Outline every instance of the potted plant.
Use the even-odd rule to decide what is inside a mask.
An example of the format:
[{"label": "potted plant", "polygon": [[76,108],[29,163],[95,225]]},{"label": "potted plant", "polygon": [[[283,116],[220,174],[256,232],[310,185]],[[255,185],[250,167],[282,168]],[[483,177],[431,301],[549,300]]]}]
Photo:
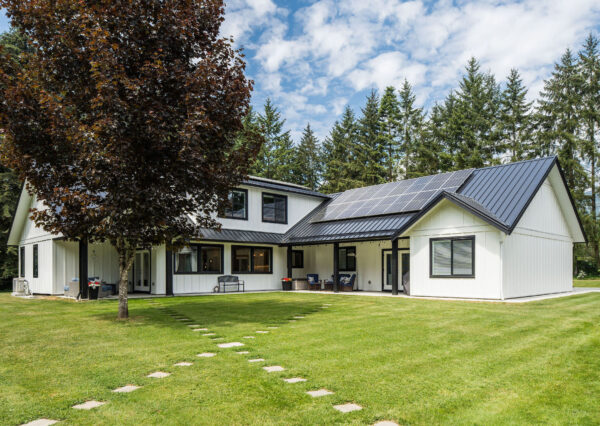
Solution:
[{"label": "potted plant", "polygon": [[282,289],[287,291],[292,290],[292,278],[286,277],[287,278],[282,278]]},{"label": "potted plant", "polygon": [[101,281],[97,278],[93,278],[88,280],[88,291],[89,299],[92,300],[96,300],[98,299],[99,289],[101,285]]}]

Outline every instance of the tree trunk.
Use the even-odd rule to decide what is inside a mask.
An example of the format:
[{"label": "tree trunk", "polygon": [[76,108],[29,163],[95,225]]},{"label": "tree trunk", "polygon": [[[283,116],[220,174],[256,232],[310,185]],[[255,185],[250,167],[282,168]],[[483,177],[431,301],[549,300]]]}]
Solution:
[{"label": "tree trunk", "polygon": [[135,250],[129,249],[123,241],[117,244],[117,249],[119,260],[119,296],[118,319],[128,319],[128,273],[134,261],[135,254]]}]

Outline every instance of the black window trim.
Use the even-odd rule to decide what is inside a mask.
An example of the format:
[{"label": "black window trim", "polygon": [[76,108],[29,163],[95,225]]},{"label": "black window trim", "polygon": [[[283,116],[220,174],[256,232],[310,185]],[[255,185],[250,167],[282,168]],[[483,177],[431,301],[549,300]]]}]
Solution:
[{"label": "black window trim", "polygon": [[[304,250],[292,250],[292,268],[297,269],[303,269],[304,267]],[[294,265],[295,254],[298,254],[296,253],[300,253],[300,265]]]},{"label": "black window trim", "polygon": [[[231,274],[243,274],[266,275],[273,275],[273,265],[274,261],[273,254],[273,247],[267,246],[258,246],[236,245],[231,245]],[[270,253],[270,259],[269,272],[254,272],[254,249],[267,249]],[[246,271],[238,271],[234,270],[234,249],[250,249],[250,272]]]},{"label": "black window trim", "polygon": [[[288,224],[288,199],[287,195],[278,194],[266,192],[262,192],[261,199],[261,210],[262,222],[267,223],[284,224]],[[283,222],[275,220],[269,220],[265,219],[264,214],[264,201],[265,195],[270,196],[284,198],[285,200],[285,219]]]},{"label": "black window trim", "polygon": [[[349,249],[353,250],[354,254],[354,256],[350,256],[350,257],[354,257],[354,267],[353,269],[349,269],[345,268],[343,270],[340,266],[337,271],[344,272],[356,272],[356,246],[341,246],[340,248],[339,246],[338,257],[340,252],[341,254],[341,250],[346,250],[346,265],[348,265],[348,261],[347,260],[349,256],[348,255],[348,249]],[[340,264],[338,258],[338,265]]]},{"label": "black window trim", "polygon": [[240,191],[245,193],[245,217],[241,218],[237,217],[227,216],[226,211],[223,211],[222,215],[219,216],[220,218],[236,220],[243,220],[247,221],[248,219],[249,212],[248,211],[248,190],[244,188],[235,188],[230,191],[231,192],[236,191]]},{"label": "black window trim", "polygon": [[[475,278],[475,235],[467,235],[469,236],[447,237],[442,237],[430,238],[429,243],[429,272],[430,278]],[[461,240],[468,240],[472,241],[472,274],[454,274],[453,272],[454,264],[453,260],[454,254],[454,248],[453,241],[459,241]],[[447,240],[451,241],[450,260],[450,275],[433,275],[433,242],[441,240]]]},{"label": "black window trim", "polygon": [[39,249],[38,244],[34,244],[33,247],[32,263],[33,269],[33,278],[38,278],[39,276]]},{"label": "black window trim", "polygon": [[[224,274],[224,245],[218,244],[190,243],[189,247],[193,246],[197,247],[197,267],[198,271],[194,272],[177,272],[175,268],[176,263],[175,258],[177,254],[177,251],[173,251],[173,275],[220,275]],[[202,247],[219,248],[221,253],[221,257],[220,272],[208,271],[200,271],[200,261],[201,249]]]},{"label": "black window trim", "polygon": [[21,246],[20,248],[19,257],[19,277],[21,278],[25,278],[25,254],[26,250],[25,246]]}]

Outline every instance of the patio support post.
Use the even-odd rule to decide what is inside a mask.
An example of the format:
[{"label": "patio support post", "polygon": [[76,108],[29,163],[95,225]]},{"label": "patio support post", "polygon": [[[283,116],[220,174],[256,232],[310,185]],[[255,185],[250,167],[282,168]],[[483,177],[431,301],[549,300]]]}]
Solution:
[{"label": "patio support post", "polygon": [[333,288],[334,292],[338,292],[339,290],[338,285],[339,287],[339,266],[338,262],[339,258],[339,243],[334,243],[333,248],[333,265],[334,269],[333,274]]},{"label": "patio support post", "polygon": [[79,240],[78,248],[79,252],[79,276],[80,298],[83,299],[88,299],[88,241],[85,237]]},{"label": "patio support post", "polygon": [[166,292],[165,290],[166,295],[173,295],[173,254],[171,250],[165,250],[166,262]]},{"label": "patio support post", "polygon": [[392,242],[391,266],[392,286],[392,294],[397,296],[398,292],[398,239],[393,239]]},{"label": "patio support post", "polygon": [[292,278],[292,247],[291,245],[287,247],[287,276],[288,278]]}]

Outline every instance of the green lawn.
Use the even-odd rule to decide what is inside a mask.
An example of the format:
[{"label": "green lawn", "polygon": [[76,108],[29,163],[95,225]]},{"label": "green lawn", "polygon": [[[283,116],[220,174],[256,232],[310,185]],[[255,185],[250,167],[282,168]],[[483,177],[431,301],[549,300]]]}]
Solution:
[{"label": "green lawn", "polygon": [[[154,308],[147,300],[131,300],[131,322],[115,322],[116,301],[78,303],[62,300],[23,300],[0,294],[0,424],[18,424],[42,417],[64,420],[64,424],[318,424],[346,423],[369,424],[385,418],[403,424],[587,424],[600,423],[600,293],[522,304],[479,303],[305,294],[269,293],[159,299],[159,303],[187,316],[228,340],[244,342],[251,355],[236,355],[236,349],[218,349],[214,342]],[[288,370],[282,373],[267,373],[246,359],[264,357],[270,365],[282,365]],[[109,403],[91,411],[77,411],[68,407],[89,399],[105,400]],[[331,405],[352,401],[363,406],[364,410],[347,414],[337,413]],[[110,390],[128,383],[144,386],[131,394],[114,394]],[[304,392],[325,387],[336,394],[313,399]],[[151,379],[144,376],[158,370],[174,373],[166,379]],[[286,384],[281,377],[307,377],[306,383]],[[218,352],[214,358],[197,358],[195,354],[206,351]],[[191,367],[173,367],[173,362],[194,361]],[[268,326],[280,326],[267,334],[254,334]],[[292,323],[288,320],[299,313],[307,317]],[[329,309],[320,309],[322,303],[332,303]],[[252,333],[256,339],[242,339]]]},{"label": "green lawn", "polygon": [[600,278],[589,278],[587,279],[581,279],[583,280],[578,279],[574,279],[573,283],[574,287],[600,287]]}]

